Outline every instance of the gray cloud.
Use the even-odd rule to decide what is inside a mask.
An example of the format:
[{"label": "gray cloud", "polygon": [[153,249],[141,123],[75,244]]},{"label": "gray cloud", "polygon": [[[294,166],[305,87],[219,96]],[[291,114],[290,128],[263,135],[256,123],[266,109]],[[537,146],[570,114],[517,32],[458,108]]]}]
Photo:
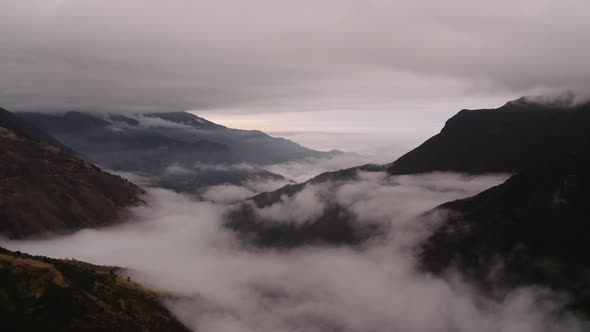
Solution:
[{"label": "gray cloud", "polygon": [[419,0],[410,2],[374,0],[271,1],[265,0],[182,1],[148,2],[136,0],[109,2],[94,0],[3,0],[0,4],[0,104],[15,109],[58,109],[69,108],[145,110],[210,109],[248,107],[290,108],[354,106],[378,103],[388,104],[405,99],[434,100],[451,96],[471,96],[510,95],[568,89],[585,93],[590,80],[590,67],[585,64],[590,55],[589,33],[590,5],[586,0],[452,1]]},{"label": "gray cloud", "polygon": [[240,185],[224,184],[208,187],[202,194],[202,198],[205,200],[218,203],[236,203],[252,197],[262,192],[274,191],[292,182],[285,180],[253,179],[255,180],[251,180],[243,181]]},{"label": "gray cloud", "polygon": [[328,158],[308,158],[301,160],[271,165],[265,165],[264,169],[283,176],[296,182],[304,182],[322,173],[355,167],[360,165],[369,164],[385,164],[394,160],[399,156],[398,149],[388,148],[387,149],[379,150],[378,153],[366,154],[349,153],[332,156]]}]

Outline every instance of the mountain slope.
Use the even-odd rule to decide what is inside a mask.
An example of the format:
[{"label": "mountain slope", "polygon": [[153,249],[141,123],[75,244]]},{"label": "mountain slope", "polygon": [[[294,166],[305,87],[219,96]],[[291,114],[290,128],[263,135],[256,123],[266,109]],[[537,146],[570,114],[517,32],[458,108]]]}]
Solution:
[{"label": "mountain slope", "polygon": [[297,184],[287,185],[275,191],[262,193],[237,205],[225,215],[225,225],[239,234],[244,239],[259,246],[284,247],[291,247],[312,244],[357,244],[367,239],[378,231],[377,225],[367,225],[363,227],[355,223],[354,216],[337,204],[330,204],[318,218],[308,223],[279,223],[261,218],[254,210],[270,207],[274,204],[279,203],[287,197],[291,197],[304,190],[305,186],[332,182],[336,183],[355,180],[359,172],[372,172],[385,171],[384,167],[376,165],[365,165],[350,169],[324,173],[306,182]]},{"label": "mountain slope", "polygon": [[524,99],[520,99],[495,110],[464,110],[448,120],[441,132],[398,159],[388,168],[391,174],[408,174],[438,171],[461,172],[477,174],[498,172],[503,173],[513,173],[526,170],[532,170],[558,164],[566,160],[586,160],[590,159],[590,116],[590,104],[584,104],[569,108],[565,108],[558,104],[540,104],[528,102]]},{"label": "mountain slope", "polygon": [[[273,192],[262,193],[238,207],[234,212],[227,215],[227,226],[241,232],[247,234],[247,238],[270,238],[267,233],[274,232],[278,226],[282,230],[285,226],[262,220],[249,211],[249,205],[253,202],[260,208],[279,203],[285,197],[291,197],[300,192],[309,184],[343,180],[354,180],[359,171],[387,171],[392,175],[413,174],[439,171],[479,174],[498,172],[503,173],[513,173],[523,170],[545,170],[572,166],[590,160],[590,104],[584,104],[573,107],[567,107],[559,103],[541,104],[529,102],[524,98],[508,103],[499,109],[491,110],[464,110],[448,120],[441,132],[390,164],[381,166],[371,165],[358,167],[322,174],[304,183],[286,186]],[[350,230],[348,219],[337,213],[331,213],[331,216],[325,215],[318,219],[318,223],[329,224],[331,229]],[[305,233],[316,239],[317,233]],[[301,228],[289,231],[295,233],[303,231]],[[296,243],[304,243],[304,236]],[[328,235],[321,239],[330,239]]]},{"label": "mountain slope", "polygon": [[140,203],[141,189],[124,179],[102,171],[97,167],[76,157],[67,150],[53,144],[53,138],[48,142],[37,136],[39,132],[32,132],[20,122],[13,122],[14,115],[2,109],[0,113],[0,233],[11,238],[19,238],[49,232],[58,232],[71,231],[88,227],[95,227],[113,222],[118,218],[122,208]]},{"label": "mountain slope", "polygon": [[[103,158],[102,164],[108,165],[111,161],[105,156],[101,156],[98,149],[106,150],[106,145],[96,146],[98,142],[110,142],[119,144],[107,147],[112,150],[114,148],[124,153],[136,153],[136,150],[173,148],[176,143],[182,151],[192,154],[190,161],[235,163],[248,162],[259,164],[271,164],[311,157],[323,157],[331,155],[337,152],[322,152],[309,149],[285,139],[272,137],[260,131],[231,129],[214,123],[187,112],[154,113],[142,114],[115,114],[103,115],[91,113],[68,112],[61,114],[31,113],[18,113],[20,117],[46,131],[75,150],[92,158]],[[163,153],[159,156],[163,163],[171,164],[185,161]],[[150,142],[144,146],[137,145],[149,138]],[[200,145],[208,142],[210,145]]]},{"label": "mountain slope", "polygon": [[0,127],[8,128],[18,135],[44,141],[50,144],[61,148],[66,151],[71,151],[70,149],[54,138],[42,130],[34,126],[28,122],[21,119],[21,117],[16,114],[1,108],[0,109]]},{"label": "mountain slope", "polygon": [[443,204],[437,210],[447,212],[443,223],[426,242],[421,250],[423,268],[439,275],[452,267],[457,268],[472,280],[489,288],[538,284],[569,293],[574,299],[572,306],[590,315],[590,261],[587,254],[590,250],[590,226],[587,209],[590,178],[586,171],[553,171],[523,173],[513,176],[503,184],[483,192],[473,197]]},{"label": "mountain slope", "polygon": [[[590,160],[590,111],[590,104],[584,104],[571,108],[565,108],[560,104],[539,104],[528,102],[524,98],[508,103],[499,109],[481,110],[463,110],[448,120],[441,132],[390,164],[361,169],[365,171],[379,171],[386,170],[392,175],[412,174],[432,172],[453,172],[479,174],[490,173],[514,173],[524,170],[543,169],[562,166],[566,162],[570,164]],[[361,166],[343,170],[321,174],[300,185],[285,187],[271,193],[262,193],[258,197],[259,202],[264,196],[265,205],[273,204],[284,194],[291,195],[301,190],[306,183],[316,183],[338,179],[353,179],[357,170],[365,166]]]},{"label": "mountain slope", "polygon": [[[309,149],[285,139],[272,137],[260,131],[230,129],[186,112],[155,113],[143,114],[100,114],[73,112],[68,112],[61,114],[29,113],[19,113],[19,116],[51,134],[62,142],[81,154],[90,161],[113,170],[137,173],[150,177],[160,178],[172,166],[179,166],[193,172],[186,172],[180,178],[177,173],[172,182],[170,178],[164,183],[154,184],[185,192],[197,192],[204,185],[213,185],[226,183],[239,184],[254,177],[262,177],[272,181],[279,176],[266,171],[248,175],[244,170],[240,172],[212,172],[210,166],[207,171],[195,169],[195,164],[220,165],[248,163],[260,165],[281,163],[306,158],[316,158],[332,156],[338,151],[322,152]],[[186,186],[193,183],[196,187]]]},{"label": "mountain slope", "polygon": [[159,304],[159,295],[117,275],[119,268],[93,265],[73,260],[61,260],[16,253],[0,248],[0,318],[3,330],[8,331],[163,331],[190,331],[172,316],[170,312]]}]

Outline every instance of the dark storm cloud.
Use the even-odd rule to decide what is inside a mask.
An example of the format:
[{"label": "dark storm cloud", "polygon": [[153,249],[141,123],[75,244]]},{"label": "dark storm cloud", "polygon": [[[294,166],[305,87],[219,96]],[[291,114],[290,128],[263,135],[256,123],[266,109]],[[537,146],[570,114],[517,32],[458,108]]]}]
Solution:
[{"label": "dark storm cloud", "polygon": [[274,0],[171,1],[25,0],[0,0],[0,104],[14,109],[65,108],[157,110],[251,107],[278,105],[300,107],[308,105],[353,105],[404,99],[467,95],[484,96],[501,94],[512,95],[569,89],[584,94],[590,82],[590,68],[586,62],[590,55],[590,4],[585,0],[447,1],[323,0],[280,1]]}]

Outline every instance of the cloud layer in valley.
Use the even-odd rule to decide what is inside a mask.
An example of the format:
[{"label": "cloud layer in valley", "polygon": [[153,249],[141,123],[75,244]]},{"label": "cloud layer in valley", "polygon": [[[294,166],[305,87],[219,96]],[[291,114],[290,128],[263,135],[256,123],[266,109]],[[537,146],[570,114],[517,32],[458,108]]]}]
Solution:
[{"label": "cloud layer in valley", "polygon": [[570,89],[587,93],[590,71],[586,63],[590,55],[589,37],[590,5],[587,0],[507,0],[480,2],[465,0],[444,1],[322,0],[283,1],[265,0],[180,1],[152,2],[129,0],[110,2],[94,0],[2,0],[0,4],[0,72],[0,105],[15,109],[77,109],[154,110],[245,108],[297,109],[345,107],[366,107],[377,102],[386,106],[406,100],[436,101],[450,97],[512,96],[539,91]]},{"label": "cloud layer in valley", "polygon": [[329,205],[337,205],[346,209],[353,214],[360,223],[379,223],[397,227],[413,227],[421,222],[416,222],[414,218],[444,202],[471,196],[495,185],[507,176],[494,175],[486,176],[473,176],[454,174],[437,173],[422,175],[389,176],[384,172],[359,172],[357,178],[352,181],[342,181],[317,184],[306,184],[302,191],[292,196],[283,196],[281,201],[270,206],[254,210],[262,217],[270,221],[292,223],[304,223],[313,221],[319,217]]},{"label": "cloud layer in valley", "polygon": [[[560,304],[560,297],[545,290],[530,288],[520,289],[499,300],[486,299],[457,275],[439,279],[417,271],[413,248],[430,232],[417,215],[449,200],[472,195],[502,181],[506,176],[469,177],[450,174],[438,174],[386,178],[383,173],[360,174],[358,181],[342,183],[337,186],[334,197],[364,219],[377,220],[391,225],[391,232],[384,238],[370,242],[361,248],[339,247],[306,247],[285,251],[245,248],[235,234],[222,227],[222,216],[228,205],[201,201],[160,189],[149,190],[147,198],[149,206],[133,208],[133,221],[111,229],[80,231],[74,235],[38,241],[1,241],[2,245],[11,249],[46,255],[128,267],[128,273],[133,279],[175,295],[166,300],[168,307],[192,329],[200,331],[365,331],[397,330],[402,331],[484,331],[538,332],[549,331],[583,331],[580,322],[567,315],[556,315],[553,310]],[[313,210],[306,205],[318,203],[300,198],[295,206],[286,202],[276,208],[285,212],[291,208]],[[329,189],[316,186],[316,192]]]}]

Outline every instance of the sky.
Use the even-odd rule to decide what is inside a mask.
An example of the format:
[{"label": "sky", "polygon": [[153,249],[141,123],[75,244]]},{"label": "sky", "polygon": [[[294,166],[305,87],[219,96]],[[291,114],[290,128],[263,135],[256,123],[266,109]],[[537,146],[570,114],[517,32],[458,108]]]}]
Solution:
[{"label": "sky", "polygon": [[379,106],[360,108],[340,108],[336,109],[320,108],[310,111],[286,111],[278,112],[254,110],[247,111],[239,110],[199,110],[190,112],[228,127],[263,131],[273,136],[284,137],[310,148],[321,150],[337,149],[344,151],[379,157],[381,162],[387,162],[395,159],[440,131],[446,120],[463,108],[474,109],[499,107],[506,102],[500,97],[475,100],[443,100],[433,103],[417,101],[387,108]]},{"label": "sky", "polygon": [[30,107],[52,108],[72,107],[176,110],[180,109],[267,108],[274,110],[397,104],[401,102],[463,97],[513,96],[545,89],[564,89],[583,90],[588,84],[590,69],[586,61],[590,55],[590,3],[585,0],[515,0],[483,1],[461,0],[440,1],[434,0],[401,1],[385,0],[312,0],[290,1],[275,0],[159,1],[128,0],[114,1],[92,0],[0,0],[0,69],[0,98],[5,106],[16,109]]},{"label": "sky", "polygon": [[[294,115],[278,120],[277,128],[266,128],[267,114],[297,113],[309,124],[316,118],[354,118],[333,131],[346,132],[359,130],[350,126],[364,122],[374,129],[389,119],[404,119],[401,124],[388,124],[400,133],[424,119],[422,127],[467,107],[495,107],[520,96],[574,91],[580,96],[587,96],[590,79],[590,3],[586,0],[505,0],[489,1],[455,0],[444,1],[432,0],[401,1],[389,0],[193,0],[146,1],[142,0],[0,0],[0,105],[11,110],[173,111],[193,110],[227,122],[246,121],[257,114],[258,123],[242,126],[281,132],[306,131],[324,131],[307,124],[298,128],[289,124]],[[417,130],[408,140],[425,135]]]}]

